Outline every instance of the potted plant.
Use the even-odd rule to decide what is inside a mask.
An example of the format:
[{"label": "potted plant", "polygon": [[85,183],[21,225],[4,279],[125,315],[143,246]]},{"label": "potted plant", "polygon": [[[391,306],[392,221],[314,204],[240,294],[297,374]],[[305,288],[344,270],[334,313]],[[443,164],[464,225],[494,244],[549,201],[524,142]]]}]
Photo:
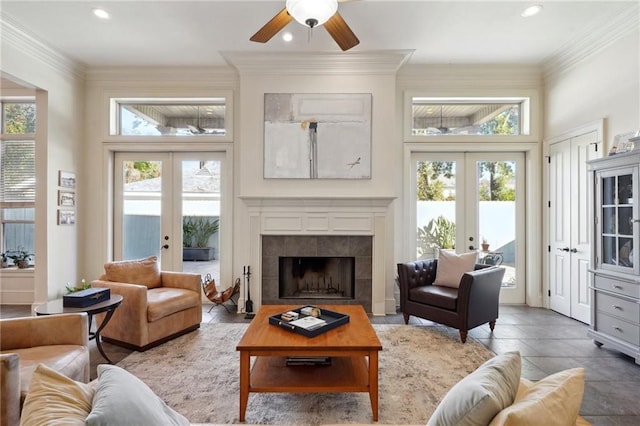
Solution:
[{"label": "potted plant", "polygon": [[28,253],[24,248],[19,248],[15,250],[9,250],[3,254],[3,259],[6,255],[7,258],[12,259],[13,263],[20,269],[23,269],[29,267],[29,262],[31,259],[32,254]]},{"label": "potted plant", "polygon": [[421,257],[422,258],[428,254],[428,249],[434,249],[437,258],[437,250],[450,250],[455,249],[456,227],[454,222],[447,219],[442,215],[437,218],[430,220],[428,224],[418,229],[418,250]]},{"label": "potted plant", "polygon": [[488,252],[489,250],[489,244],[487,239],[485,238],[487,237],[482,237],[481,247],[483,252]]},{"label": "potted plant", "polygon": [[1,263],[1,268],[5,268],[8,267],[8,252],[2,252],[4,253],[0,253]]},{"label": "potted plant", "polygon": [[209,238],[219,231],[219,219],[210,219],[205,217],[189,218],[185,217],[183,221],[183,261],[211,260],[215,258],[214,247],[209,246]]}]

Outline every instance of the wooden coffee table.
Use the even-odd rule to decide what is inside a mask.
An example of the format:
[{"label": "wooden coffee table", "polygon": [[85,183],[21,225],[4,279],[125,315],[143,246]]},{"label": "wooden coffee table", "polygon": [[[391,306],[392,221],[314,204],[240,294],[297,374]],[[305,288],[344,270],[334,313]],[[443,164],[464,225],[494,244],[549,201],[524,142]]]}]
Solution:
[{"label": "wooden coffee table", "polygon": [[[349,315],[351,320],[346,324],[312,338],[297,334],[269,324],[268,317],[299,307],[301,305],[267,305],[261,307],[236,348],[240,353],[240,402],[239,421],[244,422],[250,392],[334,393],[339,392],[368,392],[370,397],[374,422],[378,420],[378,354],[382,346],[362,306],[336,305],[319,306],[327,309]],[[331,366],[286,366],[285,356],[332,356]],[[252,356],[256,358],[252,369],[250,361]]]}]

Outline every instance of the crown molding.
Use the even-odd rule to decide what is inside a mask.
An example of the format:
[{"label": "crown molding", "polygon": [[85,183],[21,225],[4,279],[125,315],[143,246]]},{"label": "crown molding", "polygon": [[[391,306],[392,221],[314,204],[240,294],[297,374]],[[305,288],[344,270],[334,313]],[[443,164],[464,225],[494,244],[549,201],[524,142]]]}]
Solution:
[{"label": "crown molding", "polygon": [[589,30],[584,32],[588,36],[581,36],[580,39],[573,40],[558,47],[557,52],[544,59],[541,63],[545,80],[555,75],[560,74],[572,68],[587,58],[595,54],[609,46],[618,40],[638,30],[640,21],[640,8],[637,2],[632,2],[630,7],[621,13],[610,17],[607,21],[607,25],[594,27]]},{"label": "crown molding", "polygon": [[38,39],[38,37],[12,17],[4,12],[0,11],[0,36],[3,45],[5,44],[39,61],[64,74],[70,75],[82,79],[85,77],[85,66],[44,43]]},{"label": "crown molding", "polygon": [[435,87],[439,89],[446,87],[496,87],[496,83],[501,87],[539,87],[542,82],[542,71],[540,66],[536,64],[410,64],[402,67],[397,74],[397,83],[399,87]]},{"label": "crown molding", "polygon": [[86,80],[89,82],[136,82],[134,83],[146,82],[152,84],[159,82],[165,83],[169,81],[178,82],[192,82],[200,86],[205,82],[208,86],[215,85],[225,85],[223,86],[236,85],[238,82],[238,75],[234,68],[228,66],[212,67],[181,67],[96,67],[87,69],[86,74]]},{"label": "crown molding", "polygon": [[352,52],[312,52],[260,53],[244,51],[230,51],[220,52],[228,64],[236,68],[241,75],[256,75],[275,74],[279,75],[306,74],[319,74],[323,75],[330,74],[395,74],[400,67],[412,56],[413,50],[388,50],[386,51]]}]

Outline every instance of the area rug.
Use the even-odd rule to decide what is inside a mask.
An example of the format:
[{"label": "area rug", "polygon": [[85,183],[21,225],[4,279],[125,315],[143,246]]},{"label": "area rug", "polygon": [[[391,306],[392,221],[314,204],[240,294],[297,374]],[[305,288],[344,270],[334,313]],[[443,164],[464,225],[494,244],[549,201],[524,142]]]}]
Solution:
[{"label": "area rug", "polygon": [[[193,423],[239,423],[239,354],[235,349],[248,324],[203,324],[200,329],[143,353],[134,352],[117,364],[142,380],[171,407],[185,416]],[[469,338],[465,344],[460,343],[457,331],[442,326],[373,325],[384,349],[379,354],[379,424],[425,424],[440,400],[453,385],[494,355],[481,344]],[[317,425],[329,423],[372,423],[371,404],[367,393],[307,394],[250,394],[245,423],[288,425]]]}]

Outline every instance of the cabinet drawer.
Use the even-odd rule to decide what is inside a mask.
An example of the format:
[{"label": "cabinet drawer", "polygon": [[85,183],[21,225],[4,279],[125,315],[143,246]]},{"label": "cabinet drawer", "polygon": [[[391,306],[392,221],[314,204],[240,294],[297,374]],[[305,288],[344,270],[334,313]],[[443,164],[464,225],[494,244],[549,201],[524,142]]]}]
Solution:
[{"label": "cabinet drawer", "polygon": [[594,280],[594,284],[596,288],[601,289],[636,298],[640,298],[640,285],[633,283],[622,281],[607,277],[596,275]]},{"label": "cabinet drawer", "polygon": [[605,313],[618,318],[623,319],[636,324],[640,324],[640,306],[636,303],[609,295],[597,292],[596,297],[596,306],[598,311]]},{"label": "cabinet drawer", "polygon": [[621,320],[600,312],[596,313],[596,330],[634,345],[640,345],[640,326],[628,323],[628,322]]}]

